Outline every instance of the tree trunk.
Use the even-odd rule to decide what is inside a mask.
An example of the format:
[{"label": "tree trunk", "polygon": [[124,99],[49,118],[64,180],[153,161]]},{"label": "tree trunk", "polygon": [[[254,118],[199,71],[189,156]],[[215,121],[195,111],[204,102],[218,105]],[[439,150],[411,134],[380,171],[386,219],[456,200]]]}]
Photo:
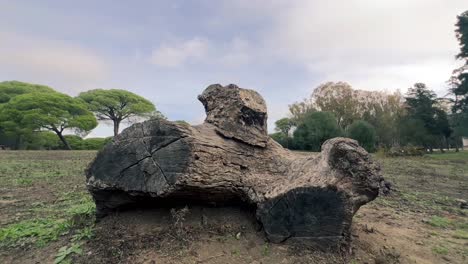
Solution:
[{"label": "tree trunk", "polygon": [[443,142],[441,142],[443,141],[439,142],[439,149],[441,153],[445,153],[443,146]]},{"label": "tree trunk", "polygon": [[116,119],[114,120],[113,121],[114,133],[114,137],[118,135],[119,133],[119,126],[121,121]]},{"label": "tree trunk", "polygon": [[72,150],[71,146],[69,144],[65,138],[64,137],[62,133],[63,132],[61,132],[57,130],[54,131],[60,139],[61,141],[64,145],[66,150]]},{"label": "tree trunk", "polygon": [[20,150],[22,143],[22,135],[20,134],[18,134],[15,139],[15,148],[16,150]]},{"label": "tree trunk", "polygon": [[204,124],[192,127],[163,120],[151,120],[134,125],[126,129],[101,151],[86,172],[88,188],[93,196],[99,215],[104,215],[110,210],[144,200],[157,205],[176,203],[192,204],[198,202],[220,205],[235,202],[255,207],[257,220],[261,223],[268,239],[273,242],[281,242],[289,239],[311,242],[322,247],[328,247],[349,241],[352,217],[362,205],[376,198],[382,181],[379,166],[371,160],[371,156],[352,139],[340,138],[330,139],[323,144],[321,154],[306,155],[289,151],[268,137],[266,125],[266,107],[262,98],[255,91],[242,89],[232,85],[226,88],[218,85],[208,87],[199,98],[205,106],[207,117]]}]

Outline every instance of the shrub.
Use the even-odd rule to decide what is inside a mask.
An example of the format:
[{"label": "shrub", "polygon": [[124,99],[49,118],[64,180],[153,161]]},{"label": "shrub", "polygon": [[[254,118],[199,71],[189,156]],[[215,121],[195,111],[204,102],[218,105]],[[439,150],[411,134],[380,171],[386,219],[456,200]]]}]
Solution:
[{"label": "shrub", "polygon": [[[25,143],[25,148],[31,150],[50,150],[65,149],[64,145],[59,139],[56,134],[48,131],[34,133],[28,136]],[[84,139],[76,135],[65,135],[64,137],[70,145],[73,150],[99,150],[104,147],[107,143],[111,141],[113,137],[101,138],[90,138]]]},{"label": "shrub", "polygon": [[26,149],[33,150],[53,150],[58,149],[61,145],[60,141],[55,133],[46,131],[42,131],[44,132],[37,132],[27,137]]},{"label": "shrub", "polygon": [[387,150],[386,151],[386,156],[392,157],[409,156],[421,156],[425,154],[426,152],[424,148],[412,146],[407,146],[403,147],[393,147]]},{"label": "shrub", "polygon": [[293,138],[290,137],[281,132],[277,132],[269,135],[273,139],[285,148],[292,148],[294,147],[293,142]]},{"label": "shrub", "polygon": [[376,137],[376,133],[375,129],[372,125],[367,122],[362,120],[360,120],[353,122],[347,129],[347,136],[358,141],[360,145],[364,148],[369,152],[373,152],[375,149]]},{"label": "shrub", "polygon": [[[70,146],[72,150],[83,150],[84,148],[83,143],[83,139],[80,137],[76,135],[66,135],[64,136]],[[61,144],[61,149],[66,149],[65,146],[64,147],[62,142]]]},{"label": "shrub", "polygon": [[112,141],[112,137],[108,137],[106,138],[88,138],[83,140],[82,144],[82,148],[86,150],[99,150],[105,146],[111,139]]},{"label": "shrub", "polygon": [[332,113],[328,112],[312,112],[305,115],[301,123],[294,132],[294,147],[298,149],[303,150],[320,151],[322,144],[328,139],[340,136],[342,132],[338,125],[335,117]]}]

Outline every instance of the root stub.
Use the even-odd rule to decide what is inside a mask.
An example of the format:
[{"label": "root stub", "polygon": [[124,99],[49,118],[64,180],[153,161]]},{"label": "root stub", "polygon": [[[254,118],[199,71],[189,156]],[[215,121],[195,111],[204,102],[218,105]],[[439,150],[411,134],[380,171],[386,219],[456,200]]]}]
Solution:
[{"label": "root stub", "polygon": [[98,213],[102,215],[111,210],[134,203],[141,203],[141,197],[149,197],[154,206],[164,206],[175,201],[190,204],[196,202],[211,204],[223,204],[236,201],[255,207],[257,220],[262,224],[267,238],[273,242],[282,242],[289,239],[299,241],[311,241],[324,246],[332,246],[347,240],[353,214],[364,204],[376,198],[382,180],[378,165],[374,163],[368,153],[353,140],[344,138],[333,138],[324,143],[321,153],[308,155],[295,153],[284,149],[267,135],[266,124],[267,114],[263,99],[254,91],[239,88],[233,85],[228,86],[212,85],[199,97],[208,113],[205,123],[197,126],[189,126],[162,120],[152,120],[133,125],[114,138],[98,155],[87,170],[87,185],[97,204]]}]

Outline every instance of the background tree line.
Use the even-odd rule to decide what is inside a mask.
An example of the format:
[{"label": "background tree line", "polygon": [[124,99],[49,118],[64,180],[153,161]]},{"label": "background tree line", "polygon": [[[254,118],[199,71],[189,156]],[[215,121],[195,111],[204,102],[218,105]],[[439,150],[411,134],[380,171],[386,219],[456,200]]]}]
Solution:
[{"label": "background tree line", "polygon": [[15,81],[0,82],[0,144],[13,149],[100,149],[110,138],[82,138],[98,125],[98,121],[108,121],[113,123],[115,137],[119,132],[119,127],[122,122],[133,122],[149,118],[165,118],[150,101],[140,96],[125,90],[112,89],[108,90],[98,89],[84,92],[75,97],[58,92],[51,88],[46,86]]},{"label": "background tree line", "polygon": [[397,92],[393,94],[375,93],[369,93],[353,90],[349,84],[341,82],[337,83],[330,82],[317,87],[310,99],[290,105],[290,117],[280,119],[275,124],[276,133],[270,135],[286,148],[301,150],[319,151],[324,141],[331,138],[341,136],[353,138],[369,151],[374,151],[378,148],[389,149],[393,147],[412,146],[423,148],[429,151],[436,149],[444,150],[450,148],[459,149],[462,145],[462,136],[468,136],[468,130],[465,122],[457,120],[462,117],[466,118],[468,112],[451,110],[456,106],[449,100],[436,97],[435,93],[429,89],[422,83],[417,83],[403,95]]},{"label": "background tree line", "polygon": [[415,83],[403,96],[398,92],[390,94],[354,90],[349,84],[342,82],[335,83],[331,82],[323,84],[316,88],[310,97],[289,106],[289,117],[278,120],[275,124],[276,133],[271,135],[274,139],[284,146],[291,149],[319,151],[322,144],[327,139],[339,136],[345,136],[355,139],[370,152],[380,148],[388,149],[396,147],[412,146],[422,148],[432,152],[434,148],[442,150],[452,148],[459,149],[462,145],[462,136],[468,136],[468,10],[457,17],[455,33],[460,45],[460,51],[456,58],[462,61],[462,66],[454,71],[449,81],[451,98],[437,98],[436,94],[423,83]]}]

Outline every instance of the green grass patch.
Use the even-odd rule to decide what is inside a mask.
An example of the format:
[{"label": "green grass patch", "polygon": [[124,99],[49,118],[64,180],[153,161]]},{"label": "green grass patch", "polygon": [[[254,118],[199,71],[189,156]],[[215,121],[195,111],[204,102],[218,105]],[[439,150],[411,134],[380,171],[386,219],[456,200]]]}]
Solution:
[{"label": "green grass patch", "polygon": [[452,221],[444,217],[434,216],[427,222],[427,223],[432,226],[440,228],[447,228],[451,225]]},{"label": "green grass patch", "polygon": [[464,218],[464,220],[462,221],[457,221],[455,224],[456,228],[458,229],[462,229],[466,231],[468,231],[468,219]]},{"label": "green grass patch", "polygon": [[81,244],[79,243],[73,243],[69,246],[65,246],[59,249],[59,250],[54,260],[54,264],[60,264],[71,263],[69,260],[69,256],[70,256],[74,254],[81,255],[82,253]]},{"label": "green grass patch", "polygon": [[270,247],[268,243],[265,243],[265,244],[262,249],[262,256],[268,256],[270,253]]},{"label": "green grass patch", "polygon": [[83,228],[78,230],[77,231],[73,236],[72,239],[73,242],[78,241],[85,240],[89,240],[93,238],[94,236],[94,226],[87,226]]},{"label": "green grass patch", "polygon": [[467,239],[468,241],[468,232],[463,230],[456,230],[453,236],[454,238],[463,239]]},{"label": "green grass patch", "polygon": [[448,249],[446,247],[442,246],[436,246],[432,248],[432,250],[435,254],[442,255],[447,255],[448,253]]},{"label": "green grass patch", "polygon": [[60,203],[46,207],[38,206],[36,210],[45,212],[49,215],[53,215],[57,218],[41,218],[30,220],[26,220],[12,224],[0,229],[0,246],[6,246],[8,247],[34,243],[38,246],[46,246],[49,242],[57,240],[62,235],[68,234],[70,230],[79,226],[84,228],[78,229],[73,240],[80,240],[92,237],[93,230],[90,224],[94,224],[95,204],[89,195],[88,195],[75,200],[65,200]]},{"label": "green grass patch", "polygon": [[36,219],[32,220],[25,220],[8,226],[4,228],[0,229],[0,246],[15,246],[32,242],[39,246],[43,246],[50,242],[58,239],[58,237],[67,233],[72,225],[70,221],[63,219]]},{"label": "green grass patch", "polygon": [[445,160],[465,160],[465,162],[468,158],[468,151],[464,150],[466,151],[461,151],[457,152],[453,151],[443,153],[437,152],[432,153],[434,154],[428,154],[425,156],[432,158],[432,159]]}]

